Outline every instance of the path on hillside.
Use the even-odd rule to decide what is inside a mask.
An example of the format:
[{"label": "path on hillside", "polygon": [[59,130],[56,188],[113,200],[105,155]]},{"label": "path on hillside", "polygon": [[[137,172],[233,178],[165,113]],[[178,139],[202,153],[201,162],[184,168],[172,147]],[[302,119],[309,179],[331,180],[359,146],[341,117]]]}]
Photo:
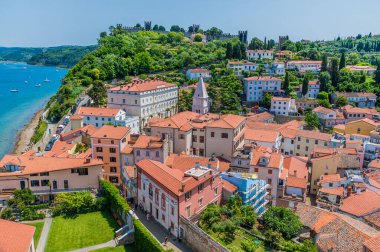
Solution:
[{"label": "path on hillside", "polygon": [[44,251],[48,236],[49,232],[52,222],[52,217],[48,217],[44,219],[44,224],[39,241],[38,246],[36,250],[36,252],[42,252]]}]

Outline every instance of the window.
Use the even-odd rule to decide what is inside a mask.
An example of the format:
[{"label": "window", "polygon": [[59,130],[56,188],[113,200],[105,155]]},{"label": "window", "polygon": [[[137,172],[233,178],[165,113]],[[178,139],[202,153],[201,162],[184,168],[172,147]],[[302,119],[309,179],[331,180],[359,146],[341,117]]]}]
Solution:
[{"label": "window", "polygon": [[258,168],[254,168],[254,172],[256,173],[260,171],[259,170]]},{"label": "window", "polygon": [[31,187],[39,187],[39,180],[31,180]]},{"label": "window", "polygon": [[136,156],[140,156],[140,150],[137,150],[136,152]]},{"label": "window", "polygon": [[109,148],[109,152],[112,153],[116,153],[116,148]]},{"label": "window", "polygon": [[100,143],[101,143],[101,140],[99,138],[97,142]]},{"label": "window", "polygon": [[155,200],[157,204],[159,201],[159,191],[157,187],[155,190]]},{"label": "window", "polygon": [[219,194],[218,193],[218,188],[215,188],[214,191],[215,195]]},{"label": "window", "polygon": [[203,204],[203,198],[199,198],[198,201],[199,206],[202,206]]},{"label": "window", "polygon": [[202,192],[204,187],[204,186],[203,182],[202,184],[198,185],[198,192]]},{"label": "window", "polygon": [[189,200],[191,197],[192,193],[193,192],[190,191],[186,192],[185,197],[186,200]]},{"label": "window", "polygon": [[228,138],[228,133],[221,133],[221,138]]},{"label": "window", "polygon": [[297,149],[299,150],[300,149],[300,145],[297,145]]},{"label": "window", "polygon": [[333,187],[333,183],[329,183],[329,187]]},{"label": "window", "polygon": [[197,142],[197,136],[195,135],[192,136],[192,141],[195,142]]},{"label": "window", "polygon": [[64,189],[68,189],[69,187],[68,180],[64,180]]},{"label": "window", "polygon": [[162,220],[165,221],[165,216],[166,215],[162,214]]},{"label": "window", "polygon": [[204,143],[204,136],[200,136],[199,141],[200,139],[200,143]]},{"label": "window", "polygon": [[37,173],[36,174],[32,174],[29,176],[38,176],[40,174]]},{"label": "window", "polygon": [[146,151],[146,156],[149,157],[150,155],[150,151]]},{"label": "window", "polygon": [[143,196],[143,201],[145,204],[145,196]]},{"label": "window", "polygon": [[153,188],[152,184],[149,184],[149,196],[152,197],[153,197]]},{"label": "window", "polygon": [[159,151],[156,151],[156,157],[159,157],[160,155]]},{"label": "window", "polygon": [[327,142],[324,142],[324,146],[327,146]]},{"label": "window", "polygon": [[164,209],[165,211],[166,207],[166,198],[165,194],[162,193],[161,196],[161,205],[162,209]]},{"label": "window", "polygon": [[117,172],[117,168],[115,167],[110,167],[110,172],[116,173]]},{"label": "window", "polygon": [[179,139],[184,139],[184,137],[185,139],[184,134],[179,134]]},{"label": "window", "polygon": [[114,144],[114,140],[111,140],[111,144]]},{"label": "window", "polygon": [[268,178],[267,181],[268,184],[272,184],[272,179],[270,178]]},{"label": "window", "polygon": [[110,182],[114,183],[118,183],[118,177],[110,176],[109,178]]},{"label": "window", "polygon": [[143,189],[145,192],[146,187],[145,183],[143,183]]},{"label": "window", "polygon": [[110,157],[110,162],[116,162],[116,157]]},{"label": "window", "polygon": [[318,144],[318,140],[315,140],[315,144]]},{"label": "window", "polygon": [[307,145],[305,148],[305,151],[309,151],[309,147]]},{"label": "window", "polygon": [[211,137],[214,137],[215,136],[215,132],[211,132]]},{"label": "window", "polygon": [[98,152],[102,152],[102,147],[96,147],[96,151]]},{"label": "window", "polygon": [[49,180],[41,180],[41,186],[48,186],[49,184]]},{"label": "window", "polygon": [[272,170],[270,169],[268,169],[268,174],[272,174]]},{"label": "window", "polygon": [[97,156],[97,159],[103,160],[103,157],[101,156]]},{"label": "window", "polygon": [[301,141],[301,137],[298,137],[298,141]]},{"label": "window", "polygon": [[191,206],[187,206],[186,208],[186,212],[188,219],[191,215]]},{"label": "window", "polygon": [[204,149],[199,149],[199,156],[204,156]]},{"label": "window", "polygon": [[309,139],[306,139],[306,143],[309,143]]},{"label": "window", "polygon": [[171,206],[171,215],[174,215],[174,208],[175,207]]}]

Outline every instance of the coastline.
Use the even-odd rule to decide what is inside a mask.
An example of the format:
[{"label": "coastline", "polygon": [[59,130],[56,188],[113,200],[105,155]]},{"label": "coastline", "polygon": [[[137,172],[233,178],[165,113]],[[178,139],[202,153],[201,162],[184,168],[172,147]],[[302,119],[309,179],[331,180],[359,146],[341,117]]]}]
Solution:
[{"label": "coastline", "polygon": [[32,137],[40,119],[44,111],[44,109],[42,109],[33,114],[33,116],[30,121],[26,124],[24,126],[17,134],[17,135],[13,148],[12,153],[15,154],[22,154],[28,146],[30,142],[31,137]]}]

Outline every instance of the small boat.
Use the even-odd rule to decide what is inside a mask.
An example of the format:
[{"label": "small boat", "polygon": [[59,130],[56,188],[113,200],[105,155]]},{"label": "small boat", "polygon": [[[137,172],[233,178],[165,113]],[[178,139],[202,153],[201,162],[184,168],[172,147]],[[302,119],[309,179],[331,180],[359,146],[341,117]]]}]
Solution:
[{"label": "small boat", "polygon": [[39,83],[35,84],[35,87],[39,87],[43,86]]},{"label": "small boat", "polygon": [[25,80],[24,83],[27,84],[29,82]]},{"label": "small boat", "polygon": [[46,82],[50,82],[50,80],[46,77],[47,78],[43,81]]},{"label": "small boat", "polygon": [[17,89],[11,89],[10,92],[19,92],[19,90]]}]

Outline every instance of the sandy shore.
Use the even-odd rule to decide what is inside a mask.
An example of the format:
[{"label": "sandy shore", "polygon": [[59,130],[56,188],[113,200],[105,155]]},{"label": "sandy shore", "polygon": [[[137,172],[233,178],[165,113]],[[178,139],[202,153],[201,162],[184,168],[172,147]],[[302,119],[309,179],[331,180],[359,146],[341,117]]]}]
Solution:
[{"label": "sandy shore", "polygon": [[22,130],[18,133],[15,144],[13,149],[13,153],[16,154],[20,154],[25,151],[25,150],[30,142],[30,140],[33,135],[34,131],[38,124],[39,120],[43,114],[43,110],[39,111],[33,115],[33,117],[28,124],[26,124]]}]

